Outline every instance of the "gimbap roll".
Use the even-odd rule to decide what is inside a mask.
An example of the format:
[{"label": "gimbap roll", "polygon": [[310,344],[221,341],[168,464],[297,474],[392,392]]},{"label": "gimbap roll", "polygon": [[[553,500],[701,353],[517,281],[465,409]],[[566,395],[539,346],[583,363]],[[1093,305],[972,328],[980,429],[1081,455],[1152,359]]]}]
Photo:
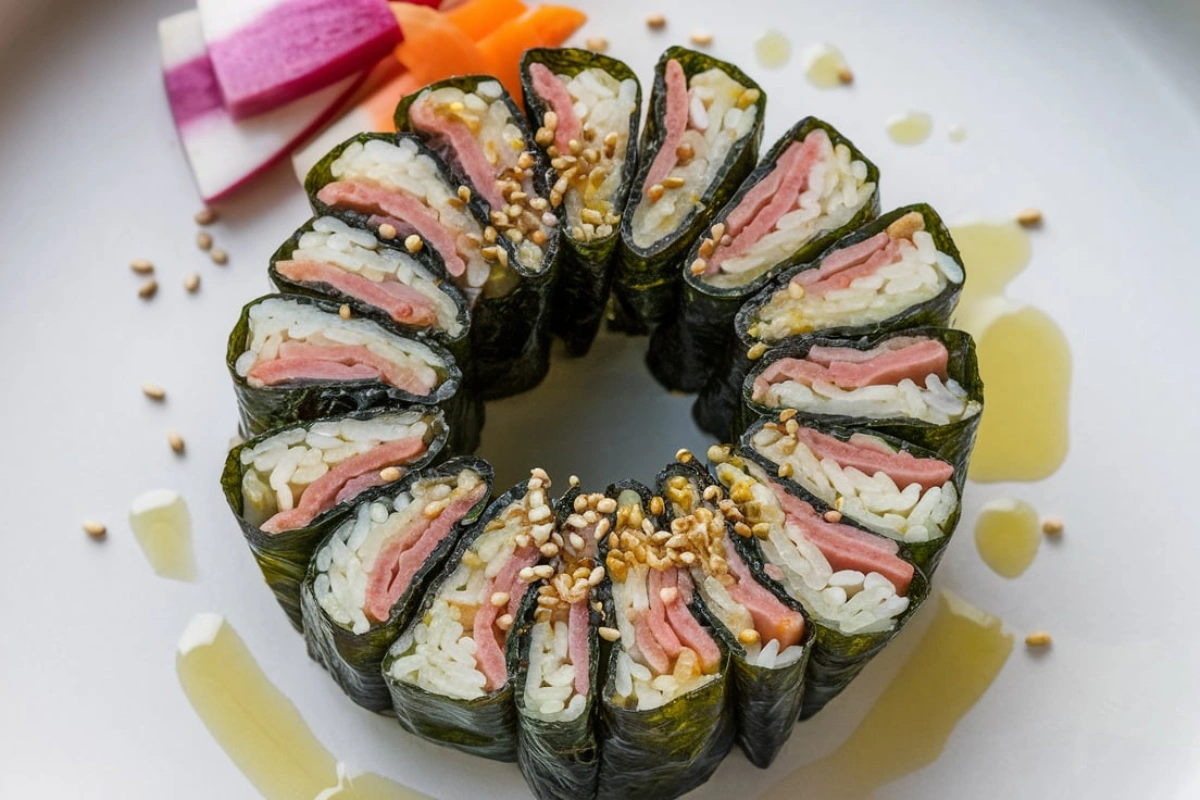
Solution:
[{"label": "gimbap roll", "polygon": [[353,701],[372,711],[391,713],[391,698],[380,671],[384,655],[403,627],[407,625],[421,600],[427,583],[453,549],[461,532],[476,521],[491,496],[493,472],[488,462],[470,457],[452,459],[439,465],[406,475],[398,484],[358,502],[345,519],[317,548],[302,586],[303,627],[311,655],[323,664]]},{"label": "gimbap roll", "polygon": [[606,492],[617,504],[615,524],[601,546],[610,588],[604,612],[607,635],[615,640],[609,653],[600,714],[601,763],[598,797],[607,800],[625,800],[630,797],[675,798],[707,781],[731,747],[735,733],[729,681],[729,656],[693,610],[695,588],[685,560],[673,561],[665,543],[670,535],[663,517],[664,501],[636,482],[622,482]]},{"label": "gimbap roll", "polygon": [[668,552],[688,566],[701,608],[731,656],[738,743],[750,761],[761,768],[768,767],[792,733],[802,702],[811,635],[800,605],[740,554],[734,524],[725,517],[725,510],[737,511],[704,469],[692,462],[671,464],[658,478],[658,493],[665,499],[670,520]]},{"label": "gimbap roll", "polygon": [[559,501],[558,530],[551,538],[550,577],[539,580],[534,615],[521,623],[515,689],[519,736],[518,762],[531,790],[539,800],[596,796],[600,755],[594,728],[601,643],[598,634],[601,605],[597,597],[606,571],[599,561],[597,540],[611,530],[613,501],[595,493],[584,493],[574,487]]},{"label": "gimbap roll", "polygon": [[482,419],[475,400],[466,398],[461,386],[461,373],[448,351],[433,342],[400,335],[369,319],[342,318],[336,304],[303,296],[269,295],[252,301],[244,309],[228,340],[227,361],[241,413],[243,430],[251,435],[282,425],[350,411],[400,403],[444,404],[451,437],[450,448],[457,452],[475,449]]},{"label": "gimbap roll", "polygon": [[668,48],[657,64],[648,113],[642,136],[640,166],[621,226],[621,240],[614,282],[616,326],[635,333],[645,333],[668,318],[675,305],[681,280],[679,262],[700,232],[708,230],[715,214],[735,192],[756,164],[767,98],[759,86],[734,65],[682,47]]},{"label": "gimbap roll", "polygon": [[409,134],[361,134],[335,147],[308,174],[305,186],[317,215],[334,215],[353,225],[366,228],[385,240],[394,240],[408,249],[435,254],[471,305],[472,321],[470,336],[474,378],[484,396],[493,397],[528,389],[540,379],[538,324],[544,303],[542,285],[550,276],[532,274],[518,262],[511,240],[496,236],[496,229],[487,223],[487,208],[469,187],[453,179],[447,166],[416,136]]},{"label": "gimbap roll", "polygon": [[789,410],[776,417],[764,417],[748,429],[742,440],[742,452],[779,477],[788,489],[812,504],[820,513],[832,509],[879,534],[906,544],[917,566],[930,576],[959,520],[966,463],[959,469],[922,448],[876,432],[832,428],[822,429],[800,425]]},{"label": "gimbap roll", "polygon": [[740,397],[741,386],[751,366],[770,349],[805,335],[817,334],[828,337],[852,337],[881,334],[921,325],[946,326],[960,295],[965,275],[960,255],[938,214],[925,204],[898,208],[837,241],[817,260],[784,271],[742,306],[735,318],[732,344],[727,348],[723,364],[715,369],[699,396],[692,412],[700,426],[722,439],[729,439]]},{"label": "gimbap roll", "polygon": [[[401,101],[395,112],[396,129],[417,134],[443,159],[458,182],[467,189],[461,197],[474,199],[489,223],[484,230],[483,255],[493,257],[506,271],[505,278],[487,289],[492,302],[475,312],[474,325],[486,329],[477,337],[514,336],[510,346],[522,354],[510,372],[499,374],[485,388],[489,396],[502,396],[536,386],[549,368],[549,303],[556,272],[560,246],[558,210],[550,203],[550,168],[529,129],[527,121],[499,81],[487,76],[466,76],[435,83]],[[512,328],[515,316],[524,319],[519,343]]]},{"label": "gimbap roll", "polygon": [[779,140],[716,217],[711,229],[697,238],[684,261],[682,300],[670,322],[657,329],[652,339],[646,362],[655,376],[669,390],[698,391],[720,361],[719,353],[731,341],[733,320],[742,303],[778,272],[811,260],[835,240],[873,219],[879,212],[878,169],[833,127],[811,116],[800,121]]},{"label": "gimbap roll", "polygon": [[438,580],[431,587],[418,614],[387,652],[382,669],[398,721],[407,731],[433,742],[494,760],[515,761],[517,757],[517,724],[512,681],[518,637],[509,633],[531,608],[537,596],[529,590],[533,581],[553,575],[553,567],[539,563],[556,530],[554,510],[546,494],[551,481],[539,468],[527,482],[520,483],[492,503],[478,522],[461,540]]},{"label": "gimbap roll", "polygon": [[448,434],[441,412],[435,408],[418,407],[357,412],[270,430],[234,447],[227,457],[221,480],[223,491],[266,580],[295,627],[301,628],[300,586],[317,545],[344,520],[358,497],[367,491],[399,480],[407,471],[425,465],[439,455]]},{"label": "gimbap roll", "polygon": [[801,719],[810,717],[844,689],[911,617],[928,591],[925,577],[902,553],[898,543],[851,524],[835,512],[822,515],[811,504],[791,494],[755,462],[736,455],[718,458],[714,472],[735,506],[727,513],[746,546],[747,557],[802,604],[816,630],[807,672]]},{"label": "gimbap roll", "polygon": [[785,408],[797,410],[796,419],[803,424],[855,425],[894,435],[938,453],[958,465],[970,453],[983,407],[983,390],[972,338],[965,332],[942,328],[925,327],[851,341],[806,337],[768,352],[752,369],[742,387],[742,403],[736,431],[744,430],[759,416],[772,415]]},{"label": "gimbap roll", "polygon": [[366,230],[352,227],[331,215],[311,219],[281,246],[271,258],[269,276],[280,291],[328,298],[348,305],[355,316],[369,317],[406,332],[432,338],[450,351],[462,369],[468,362],[469,311],[465,299],[453,285],[440,264],[431,264],[429,257],[383,242]]},{"label": "gimbap roll", "polygon": [[536,48],[525,52],[521,65],[523,93],[529,118],[536,129],[535,141],[545,152],[554,171],[555,182],[548,197],[553,207],[561,207],[565,251],[552,302],[552,331],[564,340],[569,355],[581,356],[587,353],[602,321],[612,281],[612,271],[622,215],[637,171],[637,142],[641,105],[641,88],[635,73],[623,62],[585,49]]}]

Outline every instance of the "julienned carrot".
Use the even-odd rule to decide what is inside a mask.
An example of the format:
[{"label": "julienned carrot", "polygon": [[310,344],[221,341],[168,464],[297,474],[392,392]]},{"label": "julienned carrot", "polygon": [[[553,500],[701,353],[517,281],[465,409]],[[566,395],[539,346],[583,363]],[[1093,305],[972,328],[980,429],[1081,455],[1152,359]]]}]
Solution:
[{"label": "julienned carrot", "polygon": [[469,0],[464,4],[444,13],[445,18],[474,42],[479,42],[502,24],[519,17],[529,10],[521,0]]},{"label": "julienned carrot", "polygon": [[586,22],[586,14],[576,9],[564,6],[541,5],[523,15],[500,26],[478,44],[478,49],[486,65],[482,72],[497,76],[520,106],[522,96],[519,75],[519,62],[524,51],[533,47],[552,47],[561,45],[567,38]]},{"label": "julienned carrot", "polygon": [[407,68],[419,86],[455,75],[477,74],[488,70],[488,64],[473,41],[456,26],[450,23],[444,15],[427,7],[403,3],[392,3],[392,8],[404,35],[404,40],[395,50],[396,59]]}]

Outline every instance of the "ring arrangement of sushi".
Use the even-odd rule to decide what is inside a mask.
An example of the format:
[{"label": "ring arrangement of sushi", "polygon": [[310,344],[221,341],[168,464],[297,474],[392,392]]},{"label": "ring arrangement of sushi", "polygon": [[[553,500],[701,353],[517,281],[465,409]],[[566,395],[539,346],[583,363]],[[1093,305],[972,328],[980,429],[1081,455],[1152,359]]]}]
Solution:
[{"label": "ring arrangement of sushi", "polygon": [[[833,125],[808,116],[758,159],[767,96],[744,72],[705,54],[674,47],[657,63],[644,126],[639,78],[620,60],[578,49],[530,49],[520,65],[525,111],[489,76],[456,77],[426,87],[400,101],[396,134],[361,134],[335,147],[307,176],[313,215],[270,258],[269,275],[279,292],[247,304],[229,338],[227,357],[247,440],[230,451],[222,478],[224,494],[271,589],[310,650],[352,700],[426,739],[490,759],[517,762],[537,798],[676,797],[708,779],[735,743],[757,767],[769,766],[795,727],[834,698],[916,613],[959,519],[967,466],[984,402],[972,338],[947,326],[965,278],[961,257],[936,211],[918,204],[880,215],[879,170]],[[494,499],[494,469],[476,456],[485,400],[527,391],[547,374],[552,336],[582,357],[606,319],[614,329],[651,336],[647,364],[664,387],[698,393],[694,417],[719,440],[703,461],[683,450],[650,486],[627,480],[608,487],[556,486],[541,468]]]}]

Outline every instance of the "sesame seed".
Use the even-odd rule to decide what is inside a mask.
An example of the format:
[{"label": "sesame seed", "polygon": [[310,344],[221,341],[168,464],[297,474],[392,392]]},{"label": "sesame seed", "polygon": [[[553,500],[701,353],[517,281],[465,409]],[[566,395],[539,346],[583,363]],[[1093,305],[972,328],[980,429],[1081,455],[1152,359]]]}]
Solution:
[{"label": "sesame seed", "polygon": [[588,500],[586,496],[582,495],[578,495],[573,502],[573,507],[576,512],[582,513],[588,506]]},{"label": "sesame seed", "polygon": [[804,299],[805,294],[805,290],[803,285],[792,281],[787,285],[787,292],[790,298],[796,300]]},{"label": "sesame seed", "polygon": [[518,577],[525,582],[531,582],[536,577],[532,567],[525,567],[519,570]]},{"label": "sesame seed", "polygon": [[783,478],[790,477],[793,473],[793,468],[791,464],[786,462],[779,465],[777,469],[777,476]]},{"label": "sesame seed", "polygon": [[676,155],[679,160],[686,163],[694,157],[695,153],[693,146],[685,141],[676,148]]},{"label": "sesame seed", "polygon": [[678,600],[679,592],[676,587],[665,587],[660,589],[659,596],[663,603],[668,605]]},{"label": "sesame seed", "polygon": [[645,18],[646,26],[654,30],[659,30],[666,26],[667,21],[665,16],[660,13],[652,13]]},{"label": "sesame seed", "polygon": [[379,475],[380,479],[386,482],[392,482],[400,479],[402,475],[401,470],[393,466],[389,466],[380,471]]},{"label": "sesame seed", "polygon": [[569,534],[569,540],[573,549],[577,551],[582,551],[586,544],[585,540],[577,533],[573,532]]},{"label": "sesame seed", "polygon": [[729,455],[729,451],[728,447],[720,445],[713,445],[708,448],[706,455],[708,460],[714,463],[722,463],[728,459]]},{"label": "sesame seed", "polygon": [[338,313],[340,318],[344,320],[347,320],[351,318],[351,310],[349,304],[342,304],[339,309]]},{"label": "sesame seed", "polygon": [[552,558],[559,553],[559,546],[551,542],[547,542],[539,547],[539,552],[544,556],[548,558]]},{"label": "sesame seed", "polygon": [[156,280],[152,278],[142,284],[138,291],[138,296],[143,299],[151,299],[157,292],[158,288],[158,284]]},{"label": "sesame seed", "polygon": [[405,238],[405,248],[411,253],[418,253],[423,247],[423,240],[416,234],[412,234]]},{"label": "sesame seed", "polygon": [[698,254],[701,258],[706,259],[712,256],[714,249],[714,241],[710,238],[706,238],[702,240],[698,249]]},{"label": "sesame seed", "polygon": [[209,254],[211,259],[214,264],[222,266],[226,265],[228,262],[228,255],[226,251],[220,248],[213,248]]},{"label": "sesame seed", "polygon": [[130,264],[130,269],[135,273],[144,275],[153,273],[154,269],[154,266],[152,262],[146,259],[139,258],[131,261]]},{"label": "sesame seed", "polygon": [[458,187],[457,192],[458,197],[464,202],[469,202],[472,196],[470,188],[467,186],[463,185]]},{"label": "sesame seed", "polygon": [[554,574],[554,569],[551,565],[544,564],[533,567],[533,573],[538,577],[545,579],[551,578]]},{"label": "sesame seed", "polygon": [[703,258],[697,258],[692,263],[690,267],[690,271],[692,275],[697,276],[703,275],[707,270],[707,261]]},{"label": "sesame seed", "polygon": [[707,31],[699,30],[693,30],[690,35],[689,38],[692,43],[698,46],[707,46],[711,44],[713,40],[713,35]]},{"label": "sesame seed", "polygon": [[605,626],[598,626],[597,631],[598,635],[605,640],[611,642],[617,642],[621,637],[619,630]]},{"label": "sesame seed", "polygon": [[490,597],[490,602],[493,607],[501,607],[507,605],[510,599],[509,593],[505,592],[495,592]]},{"label": "sesame seed", "polygon": [[205,231],[199,231],[196,235],[196,242],[198,247],[203,251],[210,251],[213,245],[213,239],[211,235]]},{"label": "sesame seed", "polygon": [[793,419],[797,415],[798,411],[792,407],[784,410],[778,416],[779,421],[785,423]]},{"label": "sesame seed", "polygon": [[172,429],[168,433],[167,437],[168,443],[172,451],[177,454],[182,454],[185,449],[185,443],[181,435],[176,430]]},{"label": "sesame seed", "polygon": [[1028,634],[1025,639],[1026,646],[1033,648],[1043,648],[1051,645],[1052,639],[1049,633],[1044,631],[1039,631]]},{"label": "sesame seed", "polygon": [[837,74],[837,81],[843,85],[849,85],[853,83],[854,79],[854,75],[848,66],[843,65],[839,70]]},{"label": "sesame seed", "polygon": [[512,626],[514,619],[511,614],[504,614],[496,619],[496,626],[502,630],[508,630]]},{"label": "sesame seed", "polygon": [[652,202],[656,202],[662,198],[665,190],[661,184],[654,184],[646,190],[646,193]]},{"label": "sesame seed", "polygon": [[669,176],[662,179],[661,184],[664,189],[675,189],[683,187],[686,183],[684,179],[678,176]]},{"label": "sesame seed", "polygon": [[149,398],[156,401],[161,401],[165,399],[166,394],[164,388],[158,384],[147,382],[142,385],[141,389],[144,395]]},{"label": "sesame seed", "polygon": [[610,514],[617,510],[617,503],[615,499],[607,497],[604,497],[599,500],[596,505],[596,510],[602,514]]},{"label": "sesame seed", "polygon": [[766,353],[767,347],[765,343],[759,342],[749,348],[747,352],[747,358],[750,360],[758,360]]},{"label": "sesame seed", "polygon": [[543,125],[552,131],[557,128],[558,122],[557,114],[553,111],[546,111],[543,117]]},{"label": "sesame seed", "polygon": [[601,37],[593,37],[585,40],[585,47],[589,50],[599,53],[603,53],[607,51],[609,44],[608,39]]},{"label": "sesame seed", "polygon": [[681,463],[685,464],[690,462],[694,458],[691,452],[685,448],[682,448],[676,452],[675,459]]},{"label": "sesame seed", "polygon": [[580,478],[576,475],[570,475],[568,479],[568,483],[570,487],[574,488],[580,486]]},{"label": "sesame seed", "polygon": [[83,529],[90,537],[98,539],[104,537],[107,532],[106,526],[98,521],[94,520],[85,520],[82,525]]},{"label": "sesame seed", "polygon": [[588,576],[587,581],[590,586],[598,585],[603,579],[605,575],[605,569],[601,565],[593,568]]},{"label": "sesame seed", "polygon": [[198,211],[194,216],[194,220],[197,225],[205,226],[214,223],[218,218],[217,212],[211,208],[206,207]]},{"label": "sesame seed", "polygon": [[542,214],[541,222],[548,227],[555,227],[558,223],[558,218],[552,213],[547,211]]},{"label": "sesame seed", "polygon": [[739,632],[737,636],[738,641],[745,646],[752,646],[758,644],[760,640],[760,635],[755,629],[748,628]]},{"label": "sesame seed", "polygon": [[553,130],[547,127],[540,127],[535,134],[535,142],[541,146],[546,147],[553,143],[555,136]]},{"label": "sesame seed", "polygon": [[650,501],[649,508],[651,514],[660,515],[664,513],[665,507],[662,497],[658,496],[653,496]]},{"label": "sesame seed", "polygon": [[1043,521],[1042,526],[1043,533],[1049,536],[1059,536],[1064,530],[1064,523],[1061,519],[1054,517],[1048,517]]},{"label": "sesame seed", "polygon": [[1043,221],[1043,215],[1041,211],[1035,208],[1027,207],[1018,212],[1016,218],[1018,223],[1022,226],[1027,228],[1040,226]]},{"label": "sesame seed", "polygon": [[766,538],[770,533],[770,524],[766,522],[760,522],[754,524],[751,528],[751,533],[758,538]]},{"label": "sesame seed", "polygon": [[195,272],[190,272],[185,275],[183,282],[183,285],[186,291],[190,293],[194,293],[200,288],[200,275]]},{"label": "sesame seed", "polygon": [[389,223],[383,223],[378,228],[378,237],[385,240],[391,240],[396,238],[398,234],[397,228]]},{"label": "sesame seed", "polygon": [[530,151],[525,151],[520,154],[517,161],[517,165],[520,169],[525,170],[532,168],[536,162],[534,155]]},{"label": "sesame seed", "polygon": [[840,511],[834,510],[824,512],[823,517],[826,522],[833,523],[837,523],[841,521],[842,515]]}]

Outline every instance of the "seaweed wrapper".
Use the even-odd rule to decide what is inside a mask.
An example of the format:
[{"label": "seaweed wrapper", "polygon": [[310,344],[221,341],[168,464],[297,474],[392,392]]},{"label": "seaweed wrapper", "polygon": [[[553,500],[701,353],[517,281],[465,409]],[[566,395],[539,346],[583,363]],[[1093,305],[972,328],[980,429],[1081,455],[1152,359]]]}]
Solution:
[{"label": "seaweed wrapper", "polygon": [[[500,244],[510,250],[509,268],[503,271],[494,266],[492,276],[471,304],[472,323],[469,337],[471,360],[469,375],[472,385],[485,400],[522,392],[536,386],[549,369],[549,323],[546,311],[550,289],[556,272],[557,236],[549,241],[546,266],[535,274],[517,263],[509,243],[502,237]],[[326,205],[318,199],[317,192],[333,180],[332,164],[350,144],[377,140],[393,143],[406,139],[417,144],[419,152],[436,162],[450,183],[462,185],[441,158],[414,134],[385,134],[363,133],[336,146],[309,171],[304,184],[316,215],[332,215],[354,226],[375,232],[368,222],[371,215]],[[476,191],[466,207],[482,226],[488,225],[488,206]]]},{"label": "seaweed wrapper", "polygon": [[[392,714],[392,700],[381,671],[381,665],[387,650],[411,620],[417,606],[423,599],[426,586],[454,548],[462,531],[475,523],[488,503],[495,475],[490,464],[481,458],[461,457],[446,461],[437,466],[407,473],[403,478],[372,498],[354,503],[354,509],[362,502],[372,502],[379,497],[391,499],[408,490],[419,481],[434,478],[453,477],[465,469],[473,470],[484,479],[488,492],[454,526],[451,531],[437,546],[413,577],[409,586],[393,607],[387,621],[374,624],[365,633],[357,634],[330,619],[318,603],[313,587],[316,576],[316,558],[311,559],[301,590],[303,628],[310,656],[327,668],[335,681],[355,703],[372,711]],[[328,535],[313,551],[318,552],[329,540]],[[354,517],[351,512],[344,518],[347,522]]]},{"label": "seaweed wrapper", "polygon": [[[979,371],[974,341],[968,333],[954,329],[926,326],[848,341],[832,339],[817,335],[801,337],[769,352],[755,365],[743,382],[739,412],[735,421],[734,438],[738,437],[761,416],[773,416],[779,411],[752,400],[754,380],[771,364],[783,358],[804,358],[812,347],[850,347],[864,351],[872,349],[887,340],[899,336],[916,336],[934,339],[943,343],[949,352],[948,376],[962,386],[971,400],[984,404],[984,386]],[[977,414],[951,423],[939,425],[921,420],[898,418],[872,419],[840,415],[816,414],[799,410],[795,418],[803,425],[851,426],[896,437],[931,451],[955,464],[956,469],[966,470],[983,409]]]},{"label": "seaweed wrapper", "polygon": [[693,274],[687,267],[699,257],[699,247],[705,236],[696,239],[683,263],[681,271],[683,283],[681,301],[672,319],[654,332],[647,356],[647,363],[653,375],[667,390],[691,392],[700,390],[720,362],[720,354],[729,344],[733,334],[733,321],[746,298],[755,294],[779,272],[810,261],[839,239],[875,218],[879,212],[879,169],[855,145],[832,126],[816,117],[806,117],[790,129],[772,148],[714,219],[714,224],[725,220],[749,191],[773,171],[781,155],[793,142],[801,142],[816,129],[825,130],[834,145],[843,144],[849,148],[852,159],[864,162],[867,168],[867,181],[876,184],[871,199],[844,225],[821,234],[744,286],[718,287]]},{"label": "seaweed wrapper", "polygon": [[[620,234],[619,226],[607,237],[585,241],[574,239],[567,227],[562,234],[564,254],[552,301],[551,324],[554,333],[564,340],[568,354],[574,356],[586,355],[603,319],[613,277],[614,255]],[[569,48],[535,48],[526,51],[521,62],[521,79],[526,110],[535,127],[549,109],[534,89],[529,70],[531,63],[542,63],[557,75],[574,76],[589,68],[599,68],[619,81],[633,80],[637,86],[635,109],[630,117],[628,146],[622,168],[623,178],[613,199],[613,208],[622,214],[632,188],[638,165],[638,136],[641,108],[641,88],[637,76],[624,62],[589,50]]]},{"label": "seaweed wrapper", "polygon": [[[449,448],[456,453],[476,447],[483,417],[477,401],[462,390],[462,374],[450,353],[432,340],[416,340],[433,351],[444,367],[437,370],[441,381],[429,396],[418,396],[375,379],[301,382],[253,387],[235,368],[236,361],[247,348],[250,338],[250,309],[266,300],[282,298],[337,316],[338,306],[328,301],[304,296],[268,295],[256,299],[244,306],[227,342],[226,364],[232,380],[240,414],[242,433],[253,436],[267,430],[306,421],[388,406],[403,405],[442,406],[450,432]],[[381,327],[380,332],[391,335],[398,335]]]},{"label": "seaweed wrapper", "polygon": [[675,231],[646,248],[637,247],[632,238],[632,218],[642,195],[638,189],[633,192],[622,219],[618,260],[614,278],[615,328],[642,335],[669,318],[678,300],[682,258],[701,232],[708,229],[715,214],[730,198],[754,168],[758,155],[767,96],[760,86],[734,65],[686,48],[674,46],[664,52],[656,66],[649,111],[643,130],[641,144],[641,162],[633,187],[643,187],[654,157],[665,139],[666,132],[659,127],[665,117],[666,97],[665,72],[667,61],[677,59],[687,77],[718,67],[748,89],[757,89],[761,94],[754,104],[758,109],[753,130],[732,148],[716,178],[707,188],[692,212]]},{"label": "seaweed wrapper", "polygon": [[[391,677],[391,665],[401,655],[392,647],[383,659],[381,671],[391,697],[393,710],[401,726],[409,732],[431,742],[492,760],[510,762],[517,761],[517,718],[514,697],[513,665],[518,661],[518,637],[511,634],[516,624],[505,640],[506,661],[509,666],[509,679],[503,686],[475,699],[466,700],[434,694],[418,686]],[[411,620],[421,619],[429,610],[441,588],[454,572],[466,552],[485,531],[489,522],[526,494],[527,484],[523,482],[510,489],[490,504],[472,528],[460,537],[458,544],[437,577],[430,584],[420,608]],[[536,602],[536,592],[527,591],[517,616],[518,623],[529,617]]]},{"label": "seaweed wrapper", "polygon": [[[525,706],[524,691],[528,673],[528,655],[531,644],[532,616],[528,616],[520,622],[517,663],[509,667],[515,676],[514,694],[518,718],[518,764],[532,793],[540,800],[555,800],[559,798],[590,798],[595,796],[599,774],[600,752],[595,733],[596,711],[596,690],[598,685],[601,660],[601,641],[596,631],[602,616],[593,606],[589,614],[589,680],[590,692],[584,712],[574,720],[563,722],[552,722],[530,714]],[[558,503],[557,519],[560,530],[566,518],[573,510],[574,499],[581,491],[573,487]],[[589,604],[603,595],[604,587],[603,583],[591,590]],[[531,586],[531,595],[546,581],[539,581]]]},{"label": "seaweed wrapper", "polygon": [[[732,691],[737,730],[737,742],[750,762],[765,770],[772,763],[792,733],[800,710],[804,691],[805,674],[812,648],[813,626],[802,606],[764,572],[759,562],[747,559],[742,555],[755,580],[785,605],[801,614],[805,620],[804,639],[799,645],[804,651],[797,661],[782,667],[770,668],[748,663],[746,648],[706,605],[699,590],[695,592],[694,605],[730,656],[732,671]],[[666,481],[675,474],[694,480],[702,493],[707,486],[716,484],[711,475],[694,461],[687,464],[673,463],[660,473],[656,482],[658,493],[664,495]],[[742,553],[737,541],[743,537],[735,533],[731,522],[726,520],[725,539]]]},{"label": "seaweed wrapper", "polygon": [[[953,463],[955,469],[951,479],[960,500],[945,525],[945,535],[925,542],[906,542],[900,539],[892,539],[900,545],[903,554],[928,576],[932,577],[959,522],[962,510],[962,500],[967,474],[967,458]],[[740,441],[740,451],[744,457],[757,463],[791,494],[799,497],[811,505],[820,513],[837,509],[810,492],[791,477],[778,477],[778,464],[752,447],[750,440],[764,425],[778,421],[776,416],[764,416],[747,429]],[[896,450],[907,452],[917,458],[940,458],[938,453],[884,433],[859,427],[838,427],[827,424],[816,424],[806,421],[802,424],[845,442],[856,432],[878,437]],[[868,525],[850,514],[844,512],[844,518],[853,521],[857,526],[872,530]],[[886,538],[893,538],[877,531],[872,531]]]},{"label": "seaweed wrapper", "polygon": [[[604,657],[606,669],[601,691],[600,726],[601,758],[598,797],[607,800],[649,797],[665,800],[677,797],[707,782],[732,746],[736,730],[729,679],[730,669],[729,651],[722,648],[723,661],[717,675],[704,685],[655,709],[640,711],[617,702],[615,691],[616,662],[620,645],[615,642]],[[646,515],[660,531],[665,527],[663,519],[647,512],[651,491],[638,482],[626,480],[610,486],[605,495],[616,499],[623,490],[634,490],[642,497]],[[610,590],[603,595],[604,617],[615,619],[616,613]],[[602,558],[607,552],[607,538],[601,549]]]},{"label": "seaweed wrapper", "polygon": [[[221,477],[222,490],[265,579],[292,624],[298,631],[302,630],[301,585],[318,544],[344,521],[356,503],[390,490],[394,483],[368,490],[333,507],[317,517],[307,526],[270,535],[244,518],[244,501],[242,483],[245,468],[240,461],[240,453],[281,432],[281,428],[267,431],[231,449],[227,457]],[[326,418],[308,421],[287,428],[301,427],[307,430],[317,423],[347,418],[368,419],[382,413],[420,412],[430,424],[430,430],[426,437],[426,452],[415,462],[405,467],[405,473],[417,471],[438,460],[449,434],[441,411],[431,407],[391,407],[366,411],[358,411]]]},{"label": "seaweed wrapper", "polygon": [[[950,257],[962,268],[962,258],[948,230],[938,214],[928,204],[915,204],[896,209],[883,215],[834,243],[821,256],[780,273],[744,304],[735,316],[732,336],[709,380],[705,384],[693,407],[693,416],[700,427],[721,439],[733,440],[734,422],[740,402],[742,385],[754,362],[746,354],[758,340],[748,332],[757,320],[758,311],[769,302],[775,292],[784,289],[794,275],[803,270],[817,268],[822,257],[838,250],[858,243],[884,230],[897,219],[912,211],[920,213],[938,249]],[[783,346],[806,336],[820,336],[828,338],[853,338],[873,336],[919,326],[947,326],[961,293],[966,274],[964,268],[964,281],[957,284],[950,283],[936,296],[883,321],[866,325],[828,328],[769,343],[768,350]]]},{"label": "seaweed wrapper", "polygon": [[[915,568],[907,596],[909,600],[908,608],[896,618],[890,630],[875,632],[847,634],[810,615],[813,628],[813,639],[805,679],[805,689],[800,715],[801,720],[809,719],[845,689],[866,666],[907,624],[917,612],[929,593],[929,581],[919,568]],[[756,574],[765,574],[766,561],[758,539],[738,536],[735,540],[744,559],[753,566]],[[905,545],[900,544],[899,556],[910,564],[913,560]],[[842,518],[841,523],[878,535],[859,525],[849,518]],[[758,463],[753,454],[739,451],[737,456]],[[781,481],[785,488],[793,491],[795,486]]]}]

